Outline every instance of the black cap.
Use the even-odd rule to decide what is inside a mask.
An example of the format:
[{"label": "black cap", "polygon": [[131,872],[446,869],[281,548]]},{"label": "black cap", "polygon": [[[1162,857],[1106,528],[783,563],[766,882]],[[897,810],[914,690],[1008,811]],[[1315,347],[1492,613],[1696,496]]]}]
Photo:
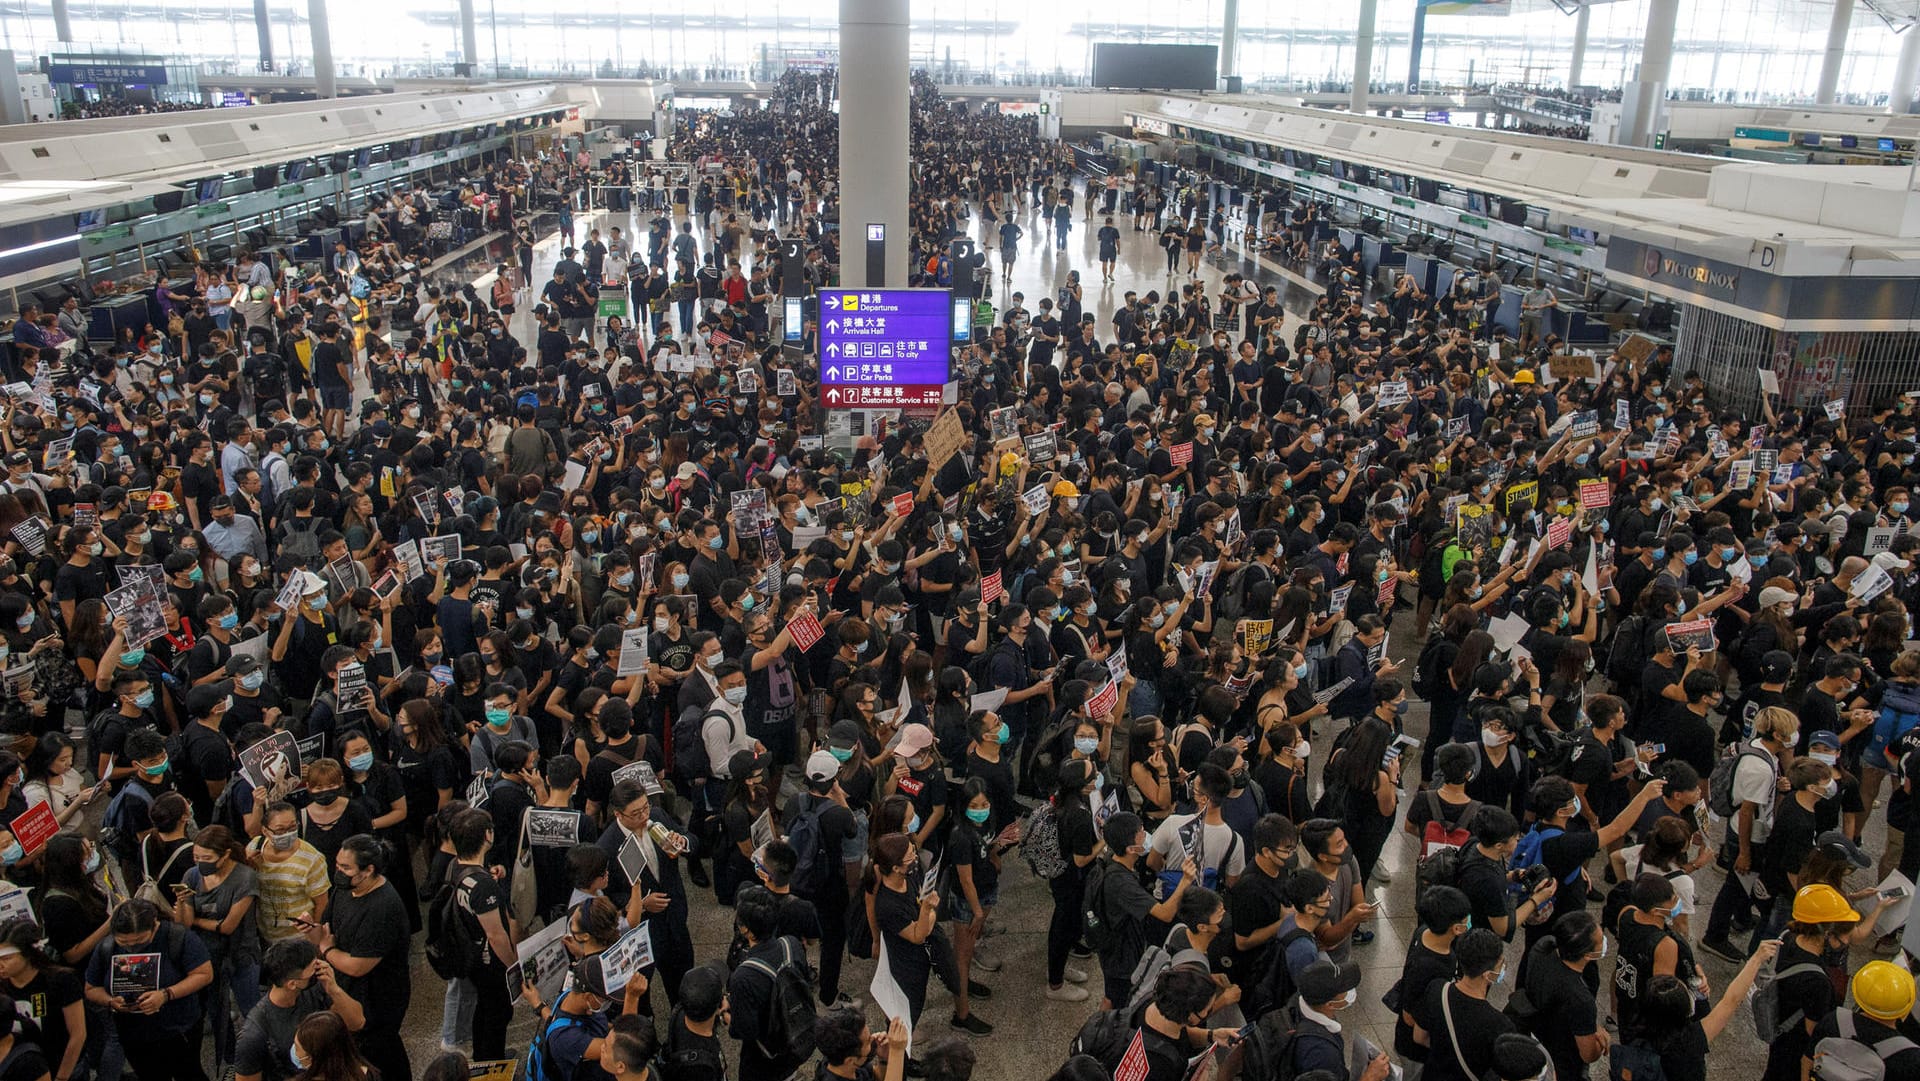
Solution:
[{"label": "black cap", "polygon": [[1297,983],[1302,1002],[1310,1006],[1316,1006],[1335,1001],[1359,986],[1361,973],[1353,963],[1339,964],[1325,959],[1312,962],[1299,975]]}]

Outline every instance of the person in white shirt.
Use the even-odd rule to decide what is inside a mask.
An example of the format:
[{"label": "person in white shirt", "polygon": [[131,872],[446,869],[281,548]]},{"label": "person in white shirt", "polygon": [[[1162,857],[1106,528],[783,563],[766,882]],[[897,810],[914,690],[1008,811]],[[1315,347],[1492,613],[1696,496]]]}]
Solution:
[{"label": "person in white shirt", "polygon": [[762,750],[759,742],[747,734],[742,707],[746,696],[746,679],[744,670],[738,662],[726,661],[713,668],[712,677],[720,693],[708,707],[709,713],[703,722],[701,732],[712,773],[708,786],[724,789],[724,782],[730,778],[729,764],[734,754],[741,751],[756,753]]},{"label": "person in white shirt", "polygon": [[[1195,776],[1194,793],[1198,813],[1188,815],[1171,815],[1155,829],[1149,842],[1148,867],[1157,874],[1166,866],[1178,867],[1188,854],[1201,869],[1203,879],[1200,884],[1215,890],[1223,890],[1241,877],[1246,861],[1246,846],[1222,817],[1222,808],[1232,790],[1232,782],[1227,772],[1216,766],[1202,766]],[[1198,828],[1189,828],[1198,821]]]}]

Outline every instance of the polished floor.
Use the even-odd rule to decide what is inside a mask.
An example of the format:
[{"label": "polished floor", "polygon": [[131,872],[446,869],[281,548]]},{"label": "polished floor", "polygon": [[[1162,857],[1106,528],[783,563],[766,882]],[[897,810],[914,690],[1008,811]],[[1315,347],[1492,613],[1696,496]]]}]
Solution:
[{"label": "polished floor", "polygon": [[[1009,856],[993,925],[1003,932],[989,939],[987,950],[1004,964],[999,973],[975,975],[994,990],[992,1000],[975,1003],[976,1014],[997,1026],[992,1036],[971,1039],[980,1061],[975,1077],[1005,1081],[1039,1081],[1062,1062],[1067,1042],[1097,1004],[1100,975],[1096,959],[1072,962],[1088,972],[1092,1000],[1079,1004],[1045,999],[1045,930],[1052,899],[1017,856]],[[1024,292],[1029,309],[1056,289],[1069,269],[1080,270],[1089,306],[1105,331],[1113,304],[1127,291],[1166,290],[1186,279],[1165,275],[1165,259],[1150,233],[1135,233],[1122,221],[1122,242],[1115,283],[1101,283],[1092,229],[1077,219],[1064,254],[1041,242],[1029,215],[1029,240],[1016,263],[1011,289]],[[1341,1018],[1348,1027],[1384,1049],[1392,1046],[1393,1017],[1379,999],[1398,977],[1409,937],[1413,934],[1416,839],[1396,831],[1380,861],[1394,876],[1386,886],[1386,917],[1375,924],[1376,940],[1353,951],[1365,974],[1356,1005]],[[421,960],[416,966],[416,986],[406,1031],[417,1071],[437,1052],[441,1002],[437,979]],[[1766,1057],[1743,1010],[1713,1049],[1710,1069],[1715,1078],[1756,1077]],[[730,935],[730,912],[700,893],[693,906],[692,931],[701,959],[722,956]],[[1313,296],[1310,284],[1293,273],[1235,262],[1259,284],[1279,284],[1290,313],[1306,310]],[[949,998],[936,983],[917,1032],[920,1040],[951,1036]],[[549,222],[536,251],[536,282],[543,281],[561,245]],[[441,269],[489,281],[493,258],[478,252]],[[643,218],[582,215],[575,237],[583,241],[589,224],[645,231]],[[873,970],[870,962],[850,960],[842,986],[850,992],[864,990]],[[1696,876],[1702,907],[1710,905],[1722,878],[1711,866]],[[509,1044],[524,1050],[531,1030],[531,1014],[523,1008],[516,1013]],[[1716,990],[1733,974],[1729,964],[1701,954]],[[1395,624],[1395,653],[1415,647],[1408,614]],[[1868,829],[1868,850],[1877,854],[1884,837],[1884,815],[1877,815]],[[1415,704],[1407,721],[1410,733],[1425,739],[1425,705]],[[1215,263],[1202,263],[1202,278],[1217,289],[1225,271]],[[531,304],[524,304],[515,327],[530,342]],[[993,258],[997,304],[1005,299],[997,253]],[[1604,979],[1611,980],[1612,959],[1602,962]],[[1508,962],[1517,971],[1519,945],[1515,945]],[[1328,746],[1327,733],[1314,733],[1317,746]],[[1870,885],[1869,873],[1862,872],[1854,886]],[[1698,915],[1693,925],[1696,939],[1705,917]],[[876,1010],[868,1006],[871,1021],[884,1025]],[[1861,949],[1855,963],[1868,959]]]}]

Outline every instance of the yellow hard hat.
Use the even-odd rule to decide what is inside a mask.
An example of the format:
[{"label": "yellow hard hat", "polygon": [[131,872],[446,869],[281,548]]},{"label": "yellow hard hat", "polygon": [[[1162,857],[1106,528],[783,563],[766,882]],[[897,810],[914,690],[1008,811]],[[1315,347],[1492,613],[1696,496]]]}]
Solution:
[{"label": "yellow hard hat", "polygon": [[1871,1018],[1890,1024],[1900,1021],[1911,1013],[1915,1003],[1915,983],[1911,973],[1888,961],[1877,960],[1866,963],[1854,976],[1851,985],[1856,1006]]},{"label": "yellow hard hat", "polygon": [[1061,480],[1054,485],[1051,495],[1058,497],[1077,497],[1080,493],[1073,481]]},{"label": "yellow hard hat", "polygon": [[1791,912],[1792,920],[1799,923],[1814,924],[1839,923],[1856,923],[1860,918],[1860,913],[1852,907],[1838,890],[1827,884],[1812,884],[1800,889],[1795,896]]},{"label": "yellow hard hat", "polygon": [[1016,452],[1008,451],[1003,454],[1000,460],[1000,471],[1003,476],[1011,476],[1018,472],[1020,457]]}]

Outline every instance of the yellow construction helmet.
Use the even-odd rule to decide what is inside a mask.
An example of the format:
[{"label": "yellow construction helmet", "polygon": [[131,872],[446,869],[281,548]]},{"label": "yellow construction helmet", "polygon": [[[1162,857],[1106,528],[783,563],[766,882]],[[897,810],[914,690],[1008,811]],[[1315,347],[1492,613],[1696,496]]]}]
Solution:
[{"label": "yellow construction helmet", "polygon": [[1915,982],[1911,973],[1888,961],[1875,960],[1865,964],[1853,977],[1851,986],[1856,1006],[1871,1018],[1890,1024],[1900,1021],[1911,1013],[1915,1003]]},{"label": "yellow construction helmet", "polygon": [[1813,884],[1801,888],[1795,896],[1791,912],[1792,921],[1806,924],[1855,923],[1860,919],[1860,915],[1837,889],[1827,884]]}]

